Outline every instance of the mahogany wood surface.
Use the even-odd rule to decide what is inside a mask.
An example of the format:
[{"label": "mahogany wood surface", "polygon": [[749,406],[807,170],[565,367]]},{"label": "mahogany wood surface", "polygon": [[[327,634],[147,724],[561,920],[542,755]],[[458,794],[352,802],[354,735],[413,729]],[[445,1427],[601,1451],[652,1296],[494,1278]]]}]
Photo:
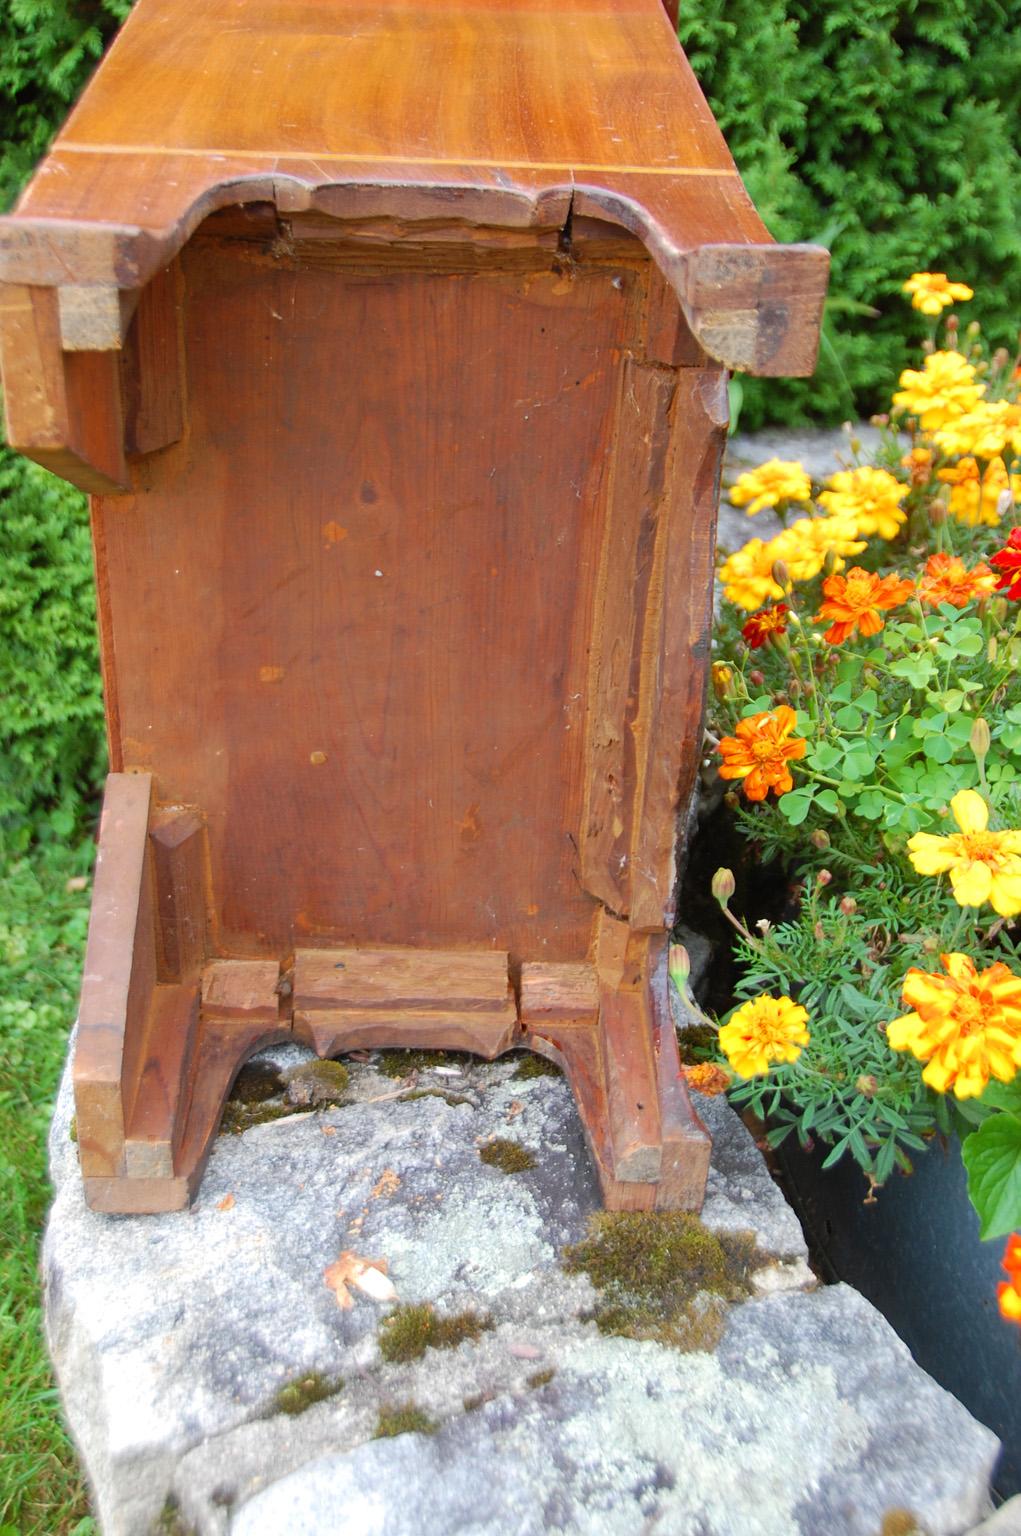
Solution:
[{"label": "mahogany wood surface", "polygon": [[524,1042],[565,1066],[608,1203],[626,1209],[699,1206],[710,1144],[686,1097],[667,1002],[664,944],[673,916],[677,823],[695,782],[708,654],[715,510],[726,417],[726,369],[808,373],[814,362],[828,258],[822,250],[774,245],[754,210],[676,40],[666,0],[208,0],[185,15],[169,0],[141,0],[13,215],[0,221],[0,354],[10,441],[91,493],[110,760],[74,1077],[86,1198],[101,1211],[173,1210],[195,1193],[234,1075],[260,1044],[295,1037],[325,1056],[363,1045],[436,1045],[491,1057]]}]

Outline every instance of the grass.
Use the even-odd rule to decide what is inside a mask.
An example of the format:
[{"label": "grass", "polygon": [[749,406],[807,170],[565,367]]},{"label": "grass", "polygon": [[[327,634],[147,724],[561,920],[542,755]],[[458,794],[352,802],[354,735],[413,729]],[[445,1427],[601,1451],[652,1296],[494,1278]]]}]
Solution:
[{"label": "grass", "polygon": [[85,1490],[73,1450],[62,1427],[57,1396],[43,1342],[38,1274],[38,1246],[50,1194],[46,1178],[46,1133],[76,1007],[88,913],[89,891],[67,889],[67,880],[88,874],[93,856],[90,839],[73,848],[50,843],[42,853],[6,860],[0,873],[0,963],[4,972],[0,995],[0,1230],[5,1235],[0,1257],[0,1529],[28,1536],[94,1536],[98,1528],[89,1516]]}]

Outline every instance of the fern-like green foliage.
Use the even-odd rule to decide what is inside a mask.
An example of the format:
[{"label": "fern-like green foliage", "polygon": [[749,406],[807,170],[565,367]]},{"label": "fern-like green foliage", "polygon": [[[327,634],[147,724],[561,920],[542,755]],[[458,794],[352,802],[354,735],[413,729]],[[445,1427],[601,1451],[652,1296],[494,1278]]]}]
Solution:
[{"label": "fern-like green foliage", "polygon": [[888,407],[890,386],[925,328],[898,290],[913,270],[941,270],[976,287],[985,328],[993,343],[1014,347],[1021,313],[1021,14],[1012,0],[721,0],[681,0],[680,38],[715,112],[751,194],[776,239],[825,243],[832,251],[831,285],[820,365],[813,380],[745,384],[743,426],[768,420],[834,419]]},{"label": "fern-like green foliage", "polygon": [[87,506],[83,495],[40,468],[5,451],[0,460],[0,692],[5,702],[0,718],[0,837],[7,852],[26,847],[33,836],[70,838],[90,806],[103,771],[105,751]]}]

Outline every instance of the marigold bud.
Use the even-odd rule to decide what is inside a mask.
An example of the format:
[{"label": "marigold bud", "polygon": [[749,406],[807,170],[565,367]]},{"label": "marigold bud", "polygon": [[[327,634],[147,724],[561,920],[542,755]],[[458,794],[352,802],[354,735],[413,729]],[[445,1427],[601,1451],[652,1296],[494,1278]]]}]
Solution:
[{"label": "marigold bud", "polygon": [[834,548],[830,547],[825,552],[823,568],[823,573],[826,578],[834,574],[837,566],[838,557]]},{"label": "marigold bud", "polygon": [[748,673],[749,680],[754,686],[758,687],[763,685],[765,681],[765,675],[758,669],[754,669]]},{"label": "marigold bud", "polygon": [[968,325],[966,329],[966,334],[970,337],[977,337],[981,332],[981,327],[980,322],[976,320],[972,320]]},{"label": "marigold bud", "polygon": [[691,966],[689,953],[684,945],[680,943],[670,943],[668,957],[668,969],[670,977],[679,992],[683,992],[690,976]]},{"label": "marigold bud", "polygon": [[849,444],[851,451],[857,454],[861,452],[862,444],[860,439],[856,436],[850,436]]},{"label": "marigold bud", "polygon": [[816,883],[820,886],[824,887],[830,883],[833,877],[831,872],[824,868],[818,872],[816,879]]},{"label": "marigold bud", "polygon": [[831,839],[829,835],[825,830],[820,828],[813,831],[810,835],[810,841],[815,848],[821,851],[830,846]]},{"label": "marigold bud", "polygon": [[1009,354],[1006,348],[1002,347],[996,349],[992,356],[991,360],[993,368],[997,371],[1001,371],[1006,368],[1009,361]]},{"label": "marigold bud", "polygon": [[998,641],[996,635],[990,635],[987,645],[987,660],[990,665],[995,664],[998,650]]},{"label": "marigold bud", "polygon": [[713,896],[721,906],[726,907],[730,899],[734,895],[736,888],[735,878],[731,870],[721,866],[715,873],[711,882],[711,892]]},{"label": "marigold bud", "polygon": [[737,809],[740,804],[740,795],[735,791],[727,791],[723,798],[723,803],[729,810],[733,811]]},{"label": "marigold bud", "polygon": [[945,503],[938,497],[929,502],[927,509],[928,519],[931,526],[936,527],[944,525],[947,520],[947,508]]},{"label": "marigold bud", "polygon": [[889,425],[890,417],[888,413],[883,412],[872,415],[869,419],[870,425],[879,428]]},{"label": "marigold bud", "polygon": [[846,916],[854,915],[858,909],[856,899],[849,895],[845,895],[841,900],[839,904],[840,911]]},{"label": "marigold bud", "polygon": [[778,559],[773,564],[771,572],[773,580],[787,593],[791,585],[791,581],[788,567],[784,561]]},{"label": "marigold bud", "polygon": [[947,317],[945,324],[946,331],[951,334],[956,333],[959,328],[959,320],[956,314],[952,314]]},{"label": "marigold bud", "polygon": [[879,1085],[878,1080],[873,1074],[863,1074],[856,1079],[855,1087],[860,1094],[869,1099],[873,1098],[878,1090]]},{"label": "marigold bud", "polygon": [[813,933],[816,940],[820,943],[825,942],[826,936],[825,930],[821,921],[817,921],[814,926]]},{"label": "marigold bud", "polygon": [[711,680],[713,689],[718,698],[722,700],[728,696],[733,678],[733,668],[722,662],[713,662],[711,668]]},{"label": "marigold bud", "polygon": [[989,726],[986,720],[981,716],[974,719],[968,744],[979,763],[983,762],[988,753],[991,742],[991,735]]}]

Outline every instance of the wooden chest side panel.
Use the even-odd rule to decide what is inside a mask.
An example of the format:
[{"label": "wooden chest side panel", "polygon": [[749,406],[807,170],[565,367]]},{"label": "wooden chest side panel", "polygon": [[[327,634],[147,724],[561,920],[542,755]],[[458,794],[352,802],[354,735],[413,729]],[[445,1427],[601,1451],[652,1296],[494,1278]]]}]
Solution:
[{"label": "wooden chest side panel", "polygon": [[580,886],[576,844],[581,815],[588,635],[619,376],[640,328],[645,266],[621,261],[574,270],[431,274],[411,270],[337,271],[326,261],[274,260],[242,242],[198,240],[184,253],[189,419],[187,439],[139,466],[137,496],[97,503],[109,670],[121,762],[154,771],[158,798],[200,806],[207,817],[215,911],[214,953],[279,954],[302,942],[494,945],[521,959],[568,960],[585,956],[595,903]]}]

